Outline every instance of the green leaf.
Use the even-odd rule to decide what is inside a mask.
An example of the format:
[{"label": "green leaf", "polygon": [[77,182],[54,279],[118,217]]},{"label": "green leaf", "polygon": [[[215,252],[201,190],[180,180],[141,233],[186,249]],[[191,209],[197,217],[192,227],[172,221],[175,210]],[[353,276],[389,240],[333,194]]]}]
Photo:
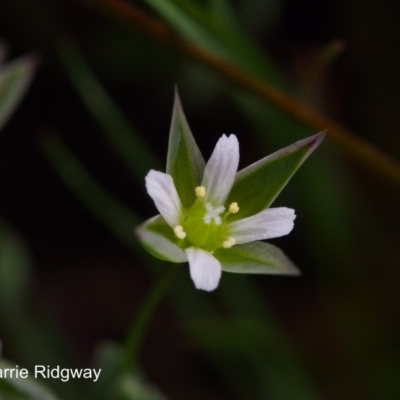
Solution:
[{"label": "green leaf", "polygon": [[308,157],[318,146],[326,135],[325,131],[318,134],[297,142],[270,155],[242,170],[237,173],[235,181],[227,202],[228,205],[232,202],[238,202],[240,209],[238,213],[230,216],[230,220],[234,221],[240,219],[253,215],[269,207],[297,170]]},{"label": "green leaf", "polygon": [[[28,376],[28,378],[14,378],[16,377],[8,378],[10,377],[0,379],[0,393],[3,394],[9,395],[11,399],[43,400],[57,400],[58,398],[48,389],[43,385],[33,378]],[[7,369],[16,368],[16,365],[1,359],[0,362],[0,368],[3,372]],[[18,369],[21,371],[22,367]]]},{"label": "green leaf", "polygon": [[0,67],[0,130],[8,119],[23,96],[32,78],[36,66],[36,62],[32,56],[27,56],[8,64]]},{"label": "green leaf", "polygon": [[194,190],[201,182],[205,166],[205,162],[192,134],[183,111],[177,90],[176,90],[170,131],[166,172],[172,176],[179,196],[184,207],[189,208],[194,202],[196,198]]},{"label": "green leaf", "polygon": [[148,220],[135,231],[140,242],[150,254],[159,259],[176,263],[186,262],[187,258],[185,252],[175,243],[176,239],[171,228],[160,215]]},{"label": "green leaf", "polygon": [[223,271],[235,273],[256,274],[277,274],[298,275],[301,273],[298,269],[279,248],[268,243],[257,241],[249,243],[235,246],[229,249],[219,249],[214,255],[221,263]]},{"label": "green leaf", "polygon": [[203,47],[208,49],[215,54],[218,54],[227,60],[231,58],[229,50],[215,39],[210,29],[205,29],[204,24],[208,24],[208,17],[200,7],[196,7],[196,2],[179,1],[180,4],[175,4],[175,1],[167,0],[145,0],[145,3],[164,18],[171,26],[185,37]]},{"label": "green leaf", "polygon": [[[224,21],[220,18],[216,18],[215,13],[215,7],[207,9],[201,3],[184,0],[144,0],[148,5],[158,13],[177,31],[185,38],[228,62],[261,78],[265,78],[283,85],[284,81],[280,72],[271,59],[256,45],[252,39],[233,22],[229,23],[230,16],[225,16]],[[220,0],[220,8],[223,8],[223,1]]]}]

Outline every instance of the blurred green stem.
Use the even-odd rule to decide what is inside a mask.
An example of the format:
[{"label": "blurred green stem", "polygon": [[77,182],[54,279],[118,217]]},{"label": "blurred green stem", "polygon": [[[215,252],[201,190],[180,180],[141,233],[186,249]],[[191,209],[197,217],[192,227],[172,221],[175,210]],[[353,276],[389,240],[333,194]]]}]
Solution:
[{"label": "blurred green stem", "polygon": [[370,143],[362,139],[349,130],[333,120],[316,111],[310,107],[285,93],[264,79],[260,79],[241,68],[235,66],[218,55],[210,52],[192,42],[181,38],[165,24],[139,8],[123,0],[100,0],[95,2],[91,0],[83,0],[105,13],[127,23],[136,29],[140,29],[162,44],[177,47],[186,55],[212,68],[233,83],[247,91],[255,94],[274,105],[302,123],[307,125],[317,130],[328,130],[329,137],[336,141],[349,156],[371,170],[379,172],[383,176],[400,185],[400,166],[397,161]]},{"label": "blurred green stem", "polygon": [[146,332],[156,309],[162,300],[168,289],[173,278],[178,270],[178,265],[172,264],[167,267],[143,302],[138,314],[134,320],[126,340],[124,353],[121,360],[121,368],[127,370],[132,366],[136,366],[140,349]]}]

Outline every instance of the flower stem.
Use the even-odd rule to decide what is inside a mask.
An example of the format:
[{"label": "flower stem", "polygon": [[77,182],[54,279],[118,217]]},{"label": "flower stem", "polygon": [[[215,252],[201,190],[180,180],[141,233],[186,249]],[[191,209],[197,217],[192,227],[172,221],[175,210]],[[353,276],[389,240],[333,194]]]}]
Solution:
[{"label": "flower stem", "polygon": [[145,299],[129,331],[125,344],[125,349],[121,359],[121,369],[126,370],[136,365],[138,356],[145,334],[156,309],[160,303],[178,269],[178,267],[174,264],[167,267]]}]

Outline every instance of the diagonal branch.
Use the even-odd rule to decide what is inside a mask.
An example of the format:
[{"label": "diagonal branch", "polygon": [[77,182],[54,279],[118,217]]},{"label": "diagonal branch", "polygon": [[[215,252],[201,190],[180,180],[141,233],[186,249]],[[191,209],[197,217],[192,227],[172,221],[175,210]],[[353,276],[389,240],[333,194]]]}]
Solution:
[{"label": "diagonal branch", "polygon": [[83,0],[91,5],[99,9],[104,13],[126,23],[132,28],[140,30],[162,44],[176,47],[186,55],[210,67],[239,87],[256,94],[280,108],[296,119],[317,130],[327,129],[330,137],[337,142],[348,155],[365,166],[376,171],[400,185],[400,164],[394,159],[377,148],[372,144],[358,137],[354,133],[328,117],[318,112],[283,92],[264,80],[251,76],[246,72],[232,65],[221,58],[180,37],[165,24],[139,8],[123,0]]}]

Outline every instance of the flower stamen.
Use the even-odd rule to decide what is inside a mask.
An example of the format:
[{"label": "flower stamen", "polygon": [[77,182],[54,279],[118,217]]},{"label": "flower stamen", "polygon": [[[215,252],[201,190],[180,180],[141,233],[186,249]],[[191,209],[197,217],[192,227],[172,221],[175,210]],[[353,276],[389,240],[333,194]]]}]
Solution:
[{"label": "flower stamen", "polygon": [[229,207],[229,212],[233,214],[237,213],[240,209],[237,202],[232,202]]},{"label": "flower stamen", "polygon": [[232,202],[229,207],[228,211],[224,214],[223,219],[225,220],[232,214],[236,214],[240,209],[237,202]]},{"label": "flower stamen", "polygon": [[229,237],[227,240],[223,241],[222,246],[222,247],[226,249],[230,248],[236,244],[236,239],[232,237]]},{"label": "flower stamen", "polygon": [[181,239],[185,239],[186,237],[186,233],[181,225],[178,225],[173,228],[174,232],[177,238]]},{"label": "flower stamen", "polygon": [[195,190],[196,196],[201,198],[205,197],[206,193],[206,188],[203,186],[199,186],[195,188]]}]

